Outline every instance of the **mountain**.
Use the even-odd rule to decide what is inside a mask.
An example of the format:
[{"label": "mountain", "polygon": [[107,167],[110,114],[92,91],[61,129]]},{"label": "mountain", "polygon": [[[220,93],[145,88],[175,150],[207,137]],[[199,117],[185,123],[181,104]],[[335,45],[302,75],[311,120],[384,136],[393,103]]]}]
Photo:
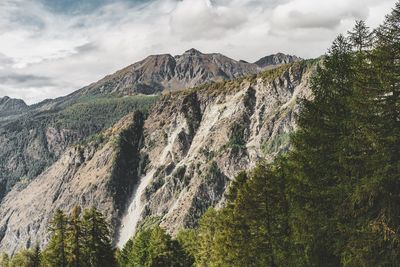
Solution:
[{"label": "mountain", "polygon": [[[0,152],[0,201],[11,188],[21,181],[29,181],[36,177],[58,159],[67,147],[91,135],[101,132],[115,123],[124,115],[137,109],[145,109],[158,98],[153,93],[179,90],[186,87],[192,87],[259,73],[263,69],[254,64],[237,61],[217,53],[209,54],[204,54],[192,48],[180,56],[162,55],[154,55],[103,78],[99,81],[74,92],[72,94],[54,99],[49,99],[28,107],[15,99],[11,102],[20,103],[21,109],[12,113],[0,112],[0,144],[2,148]],[[4,98],[4,102],[10,102],[9,98]],[[149,96],[139,96],[140,92]],[[120,97],[133,95],[124,99]]]},{"label": "mountain", "polygon": [[70,145],[64,145],[59,156],[31,181],[19,181],[4,197],[0,206],[0,249],[12,253],[22,247],[29,246],[38,241],[43,245],[48,241],[47,224],[57,207],[68,212],[77,202],[84,207],[96,205],[107,214],[114,227],[114,243],[121,245],[134,233],[137,225],[146,221],[156,222],[173,234],[180,228],[193,226],[208,207],[222,205],[224,200],[224,194],[230,182],[240,170],[250,168],[263,158],[272,159],[278,152],[288,148],[288,134],[296,127],[294,118],[298,111],[297,98],[309,96],[308,79],[314,66],[305,62],[288,65],[253,76],[216,83],[196,88],[166,94],[156,101],[147,114],[138,111],[124,117],[108,129],[88,138],[75,138],[83,141]]},{"label": "mountain", "polygon": [[7,96],[3,97],[0,97],[0,117],[3,116],[9,115],[15,113],[19,113],[27,110],[28,106],[23,100],[19,99],[14,99]]},{"label": "mountain", "polygon": [[296,56],[288,55],[282,53],[278,53],[276,54],[270,55],[262,58],[255,62],[254,64],[261,68],[265,69],[266,68],[271,68],[285,64],[296,62],[301,60],[302,59]]},{"label": "mountain", "polygon": [[228,80],[252,74],[257,74],[260,70],[256,65],[237,61],[220,54],[204,54],[195,49],[190,49],[181,55],[173,56],[168,54],[160,55],[152,55],[117,72],[79,91],[78,95],[98,95],[105,94],[130,95],[135,93],[152,94],[164,91],[171,91],[194,87],[207,83]]},{"label": "mountain", "polygon": [[[158,55],[147,58],[67,96],[48,100],[25,108],[0,122],[0,243],[0,249],[10,252],[38,241],[43,245],[47,242],[46,229],[48,221],[57,207],[67,211],[77,202],[85,207],[95,205],[106,211],[114,226],[114,242],[121,244],[132,234],[138,222],[145,218],[160,221],[172,234],[181,227],[195,225],[200,216],[208,206],[221,205],[225,189],[238,170],[253,166],[260,159],[273,158],[276,153],[287,148],[288,133],[295,127],[293,116],[297,111],[296,98],[308,95],[307,79],[312,68],[308,62],[293,63],[265,71],[254,64],[236,61],[219,54],[205,54],[193,49],[180,56]],[[196,88],[183,90],[184,86]],[[152,95],[161,90],[162,95]],[[211,180],[205,178],[209,172]]]}]

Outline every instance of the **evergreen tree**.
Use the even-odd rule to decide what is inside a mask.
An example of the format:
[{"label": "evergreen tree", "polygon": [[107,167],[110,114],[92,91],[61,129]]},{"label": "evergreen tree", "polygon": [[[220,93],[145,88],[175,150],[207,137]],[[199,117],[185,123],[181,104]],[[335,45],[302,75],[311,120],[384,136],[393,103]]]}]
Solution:
[{"label": "evergreen tree", "polygon": [[8,254],[4,252],[0,252],[0,267],[8,267],[9,265],[9,259],[10,261]]},{"label": "evergreen tree", "polygon": [[[376,31],[376,40],[374,49],[370,52],[369,62],[363,65],[373,70],[373,79],[364,86],[364,105],[363,109],[365,121],[363,127],[358,127],[366,133],[363,137],[368,141],[359,169],[363,170],[360,182],[352,194],[354,219],[357,223],[358,233],[352,236],[349,243],[346,258],[349,266],[364,265],[397,266],[399,262],[400,236],[399,228],[400,222],[400,210],[397,204],[400,200],[400,159],[398,149],[400,145],[400,120],[399,113],[400,103],[399,96],[400,76],[399,72],[400,68],[400,3],[397,3],[391,14],[386,17],[385,21]],[[366,77],[370,76],[369,72],[361,71]]]},{"label": "evergreen tree", "polygon": [[148,266],[148,264],[151,260],[150,254],[149,251],[148,246],[150,242],[151,233],[151,229],[142,229],[136,233],[133,242],[132,251],[129,257],[129,265],[127,266]]},{"label": "evergreen tree", "polygon": [[15,254],[9,262],[9,267],[35,267],[40,266],[36,264],[38,264],[36,250],[24,249]]},{"label": "evergreen tree", "polygon": [[[132,242],[126,244],[122,251],[119,264],[122,266],[144,266],[148,267],[155,266],[174,266],[178,267],[180,266],[184,267],[193,265],[193,258],[184,250],[179,242],[171,239],[171,237],[163,229],[158,226],[150,228],[141,229],[135,236]],[[127,250],[131,251],[126,258]]]},{"label": "evergreen tree", "polygon": [[77,204],[72,211],[71,217],[68,224],[66,238],[67,242],[68,260],[71,266],[76,267],[81,266],[81,248],[83,236],[80,216],[81,214],[81,208]]},{"label": "evergreen tree", "polygon": [[218,234],[221,228],[219,223],[220,217],[215,209],[209,208],[203,215],[199,222],[199,227],[198,231],[195,262],[196,266],[212,266],[213,263],[218,261],[215,251],[219,244],[216,242]]},{"label": "evergreen tree", "polygon": [[66,236],[68,220],[64,212],[59,209],[56,211],[54,216],[50,223],[50,231],[52,236],[46,249],[44,252],[46,262],[51,266],[55,266],[66,267],[68,262],[67,263],[67,259],[66,246],[67,248]]},{"label": "evergreen tree", "polygon": [[42,257],[40,248],[39,244],[35,244],[35,245],[32,250],[33,257],[32,258],[32,266],[35,267],[40,267],[41,265],[41,259]]},{"label": "evergreen tree", "polygon": [[356,23],[353,29],[353,30],[348,32],[348,36],[350,43],[358,53],[366,50],[372,47],[373,43],[373,35],[369,28],[363,20],[358,20],[360,21],[356,21]]},{"label": "evergreen tree", "polygon": [[318,67],[311,88],[314,96],[314,100],[304,100],[298,122],[299,129],[291,140],[293,147],[290,157],[292,163],[294,175],[290,182],[292,186],[291,202],[293,206],[293,219],[292,224],[298,244],[302,245],[305,252],[305,264],[311,266],[339,266],[341,257],[336,253],[341,245],[340,238],[340,222],[344,219],[340,216],[343,209],[347,191],[353,182],[351,174],[346,171],[341,163],[344,149],[343,144],[344,137],[349,135],[349,121],[352,115],[349,101],[353,95],[353,81],[354,75],[352,69],[353,58],[351,52],[351,47],[344,36],[340,35],[334,42],[328,54],[324,59],[323,66]]},{"label": "evergreen tree", "polygon": [[115,261],[111,244],[111,240],[109,226],[106,221],[104,217],[96,208],[92,207],[92,208],[85,210],[83,214],[82,225],[82,231],[83,235],[81,249],[81,257],[82,266],[100,267],[105,266],[109,266],[111,267],[115,265]]},{"label": "evergreen tree", "polygon": [[130,238],[119,253],[117,258],[118,264],[119,267],[122,267],[129,266],[129,259],[131,252],[132,254],[133,246],[133,240],[131,239]]}]

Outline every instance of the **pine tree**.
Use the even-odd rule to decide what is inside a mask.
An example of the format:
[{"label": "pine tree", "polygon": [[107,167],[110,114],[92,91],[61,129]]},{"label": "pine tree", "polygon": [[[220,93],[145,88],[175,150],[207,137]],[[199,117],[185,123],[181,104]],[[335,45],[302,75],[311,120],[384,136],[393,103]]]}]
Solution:
[{"label": "pine tree", "polygon": [[132,250],[130,255],[129,258],[129,265],[127,266],[148,266],[148,264],[151,260],[150,253],[148,248],[150,240],[151,234],[151,229],[142,229],[136,233],[133,242]]},{"label": "pine tree", "polygon": [[9,265],[9,259],[10,261],[8,254],[4,252],[1,252],[0,255],[0,267],[8,267]]},{"label": "pine tree", "polygon": [[119,267],[122,267],[129,266],[129,259],[131,252],[132,254],[133,246],[133,240],[131,239],[129,239],[120,252],[117,258],[118,264]]},{"label": "pine tree", "polygon": [[38,266],[35,264],[37,264],[34,251],[29,249],[23,249],[13,256],[9,263],[8,267],[33,267]]},{"label": "pine tree", "polygon": [[80,216],[81,214],[81,207],[77,205],[73,208],[72,212],[71,217],[68,223],[66,235],[67,245],[68,257],[68,261],[73,267],[77,267],[81,266],[81,249],[83,236]]},{"label": "pine tree", "polygon": [[46,249],[44,252],[46,262],[51,266],[55,266],[66,267],[68,262],[67,263],[66,242],[66,236],[68,221],[66,216],[62,210],[57,209],[54,216],[50,223],[50,231],[52,236]]},{"label": "pine tree", "polygon": [[82,231],[83,235],[82,242],[81,258],[82,266],[100,267],[105,266],[115,266],[115,261],[111,244],[111,240],[109,226],[106,221],[104,217],[96,208],[92,207],[92,208],[85,210],[83,214],[82,225]]},{"label": "pine tree", "polygon": [[32,250],[32,267],[40,267],[41,265],[41,257],[42,259],[41,250],[39,244],[35,244],[35,245]]},{"label": "pine tree", "polygon": [[[353,211],[357,225],[358,231],[350,240],[346,260],[349,266],[364,265],[397,266],[399,262],[400,236],[400,209],[397,204],[400,200],[400,159],[398,149],[400,145],[400,102],[399,98],[400,76],[400,5],[399,1],[391,14],[386,17],[385,21],[376,31],[376,40],[374,49],[370,52],[369,62],[363,65],[373,70],[373,78],[365,84],[363,97],[364,103],[363,110],[365,121],[361,128],[368,143],[362,158],[362,164],[359,164],[362,179],[355,189],[352,198],[354,205]],[[369,72],[361,71],[364,76],[371,76]]]},{"label": "pine tree", "polygon": [[364,20],[358,20],[360,21],[356,21],[356,23],[353,29],[353,30],[348,32],[348,37],[351,45],[354,47],[355,51],[360,52],[364,51],[372,47],[373,43],[373,34],[369,29],[366,24]]},{"label": "pine tree", "polygon": [[298,244],[302,245],[305,252],[305,264],[309,266],[338,266],[340,262],[340,257],[337,253],[341,244],[338,240],[340,233],[339,225],[341,220],[338,215],[343,208],[344,200],[353,181],[350,173],[346,171],[341,163],[344,149],[343,144],[344,137],[349,135],[349,119],[352,115],[349,101],[353,95],[353,81],[354,75],[352,69],[353,58],[351,52],[351,47],[344,36],[340,35],[334,42],[328,54],[323,61],[323,66],[318,67],[311,88],[314,96],[314,100],[304,100],[298,122],[300,130],[291,138],[293,149],[290,154],[294,174],[291,180],[292,189],[291,200],[294,218],[292,224]]}]

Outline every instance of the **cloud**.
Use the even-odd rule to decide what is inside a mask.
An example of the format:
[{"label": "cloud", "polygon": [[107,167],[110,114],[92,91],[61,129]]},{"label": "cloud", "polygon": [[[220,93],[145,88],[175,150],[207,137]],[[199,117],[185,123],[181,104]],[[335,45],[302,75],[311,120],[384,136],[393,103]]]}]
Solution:
[{"label": "cloud", "polygon": [[248,19],[249,14],[238,8],[234,5],[219,5],[215,4],[209,0],[186,0],[178,3],[176,7],[171,14],[170,25],[173,34],[184,40],[189,41],[203,39],[211,39],[220,38],[244,24]]},{"label": "cloud", "polygon": [[397,0],[199,0],[58,0],[0,0],[0,96],[7,95],[23,98],[30,104],[49,97],[56,97],[69,93],[101,78],[150,54],[172,53],[178,55],[189,48],[194,47],[204,52],[219,52],[231,57],[252,62],[265,55],[278,52],[296,54],[302,57],[316,57],[324,53],[337,34],[346,32],[353,24],[355,19],[365,19],[373,27],[377,26]]},{"label": "cloud", "polygon": [[13,85],[33,87],[46,87],[50,85],[53,85],[51,79],[47,77],[42,76],[38,76],[26,74],[20,74],[10,73],[12,74],[1,75],[0,73],[0,83],[4,86]]}]

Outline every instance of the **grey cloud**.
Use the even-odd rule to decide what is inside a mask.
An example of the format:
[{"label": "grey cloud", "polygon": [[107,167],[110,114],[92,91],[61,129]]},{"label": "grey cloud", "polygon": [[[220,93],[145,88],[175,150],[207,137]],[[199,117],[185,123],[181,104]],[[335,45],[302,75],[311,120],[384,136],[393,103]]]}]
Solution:
[{"label": "grey cloud", "polygon": [[80,46],[77,46],[75,49],[77,53],[78,56],[83,53],[92,52],[97,50],[98,48],[98,46],[96,44],[92,43],[88,43]]},{"label": "grey cloud", "polygon": [[0,74],[0,84],[5,85],[19,86],[32,87],[44,87],[53,86],[54,84],[51,78],[42,76],[39,76],[27,74],[19,74],[14,73],[10,74]]}]

